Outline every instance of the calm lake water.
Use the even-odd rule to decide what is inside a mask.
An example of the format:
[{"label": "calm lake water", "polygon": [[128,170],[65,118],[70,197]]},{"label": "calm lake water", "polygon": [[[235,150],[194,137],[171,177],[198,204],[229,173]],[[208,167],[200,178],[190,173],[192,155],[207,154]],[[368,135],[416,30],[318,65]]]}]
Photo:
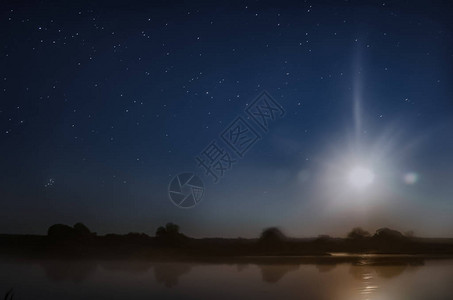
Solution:
[{"label": "calm lake water", "polygon": [[280,263],[272,259],[264,263],[240,263],[236,264],[210,263],[127,261],[64,261],[52,260],[38,261],[0,260],[0,299],[13,286],[15,293],[14,300],[29,299],[221,299],[288,299],[371,300],[453,300],[453,260],[424,260],[420,263],[401,263],[396,262],[376,265],[365,257],[358,262],[350,263]]}]

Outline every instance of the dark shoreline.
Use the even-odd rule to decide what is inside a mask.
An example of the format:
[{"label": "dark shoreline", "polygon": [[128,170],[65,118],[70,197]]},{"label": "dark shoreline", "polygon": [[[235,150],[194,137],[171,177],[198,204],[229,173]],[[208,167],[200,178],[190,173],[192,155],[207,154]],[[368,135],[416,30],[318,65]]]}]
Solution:
[{"label": "dark shoreline", "polygon": [[[419,259],[436,259],[453,258],[453,239],[399,238],[389,238],[381,239],[373,237],[355,240],[346,238],[287,239],[269,242],[258,239],[224,239],[220,238],[202,239],[189,238],[181,235],[174,239],[161,239],[141,234],[115,235],[98,236],[94,235],[63,237],[58,237],[31,235],[4,235],[0,236],[0,256],[25,259],[117,259],[121,260],[136,259],[155,261],[249,261],[270,260],[289,261],[352,262],[365,259],[379,261]],[[348,255],[339,255],[346,252]]]}]

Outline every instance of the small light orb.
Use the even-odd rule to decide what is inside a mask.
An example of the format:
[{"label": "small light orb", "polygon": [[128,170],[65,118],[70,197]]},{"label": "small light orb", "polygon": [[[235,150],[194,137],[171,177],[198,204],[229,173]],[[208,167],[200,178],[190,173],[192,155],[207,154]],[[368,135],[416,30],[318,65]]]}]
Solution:
[{"label": "small light orb", "polygon": [[357,166],[351,170],[348,177],[348,181],[351,186],[357,189],[361,189],[365,188],[371,184],[373,183],[375,175],[374,174],[370,169],[359,166]]},{"label": "small light orb", "polygon": [[409,172],[404,175],[403,179],[406,184],[411,185],[415,184],[418,180],[418,174],[413,172]]}]

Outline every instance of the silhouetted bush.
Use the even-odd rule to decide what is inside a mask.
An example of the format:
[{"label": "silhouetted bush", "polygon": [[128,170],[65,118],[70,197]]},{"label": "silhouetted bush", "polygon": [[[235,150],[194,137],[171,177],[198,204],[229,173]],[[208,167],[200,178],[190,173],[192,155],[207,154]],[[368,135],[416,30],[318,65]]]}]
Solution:
[{"label": "silhouetted bush", "polygon": [[361,239],[365,238],[370,237],[370,233],[368,231],[364,230],[363,229],[359,227],[354,227],[351,232],[348,233],[347,237],[350,239]]},{"label": "silhouetted bush", "polygon": [[259,240],[263,243],[279,243],[284,241],[287,239],[286,237],[280,229],[276,227],[272,227],[266,229],[262,232]]},{"label": "silhouetted bush", "polygon": [[74,229],[71,227],[67,225],[61,224],[55,224],[51,226],[50,226],[48,230],[48,236],[51,237],[63,238],[66,237],[71,237],[75,235]]},{"label": "silhouetted bush", "polygon": [[187,237],[183,234],[179,232],[179,226],[173,223],[168,223],[164,226],[166,227],[161,226],[157,228],[156,233],[156,239],[160,242],[164,244],[171,245],[177,245],[182,243],[186,241]]},{"label": "silhouetted bush", "polygon": [[87,235],[91,235],[91,232],[84,224],[79,222],[80,223],[77,223],[73,226],[75,234],[80,236]]},{"label": "silhouetted bush", "polygon": [[167,234],[171,235],[175,235],[179,234],[179,228],[180,230],[179,226],[173,223],[167,223],[165,229],[166,227],[166,230]]},{"label": "silhouetted bush", "polygon": [[161,238],[165,236],[167,232],[166,231],[166,230],[164,226],[159,226],[161,227],[158,227],[155,234],[156,238]]},{"label": "silhouetted bush", "polygon": [[50,237],[59,239],[64,238],[85,237],[89,237],[95,235],[95,233],[92,233],[85,224],[78,222],[80,223],[77,223],[72,227],[62,224],[55,224],[49,227],[47,235]]},{"label": "silhouetted bush", "polygon": [[380,239],[393,240],[402,239],[404,238],[403,234],[398,231],[387,228],[381,228],[377,230],[373,237],[373,238]]}]

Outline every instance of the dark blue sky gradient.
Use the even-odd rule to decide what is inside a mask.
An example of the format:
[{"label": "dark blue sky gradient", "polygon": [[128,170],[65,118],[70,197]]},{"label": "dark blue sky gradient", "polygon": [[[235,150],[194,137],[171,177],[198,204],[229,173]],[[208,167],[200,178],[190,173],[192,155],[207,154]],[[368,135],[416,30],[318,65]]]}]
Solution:
[{"label": "dark blue sky gradient", "polygon": [[[157,226],[172,221],[181,225],[183,232],[193,236],[257,236],[262,228],[277,225],[292,235],[307,236],[322,234],[342,235],[352,226],[360,225],[370,230],[389,225],[401,230],[414,230],[424,235],[453,235],[453,204],[451,179],[453,175],[453,68],[452,5],[447,1],[277,1],[171,2],[102,1],[61,3],[57,1],[5,1],[0,4],[0,231],[7,233],[44,233],[51,224],[83,222],[98,233],[139,231],[152,234]],[[286,116],[272,124],[268,133],[215,185],[205,175],[206,196],[198,206],[189,210],[178,209],[168,200],[167,186],[172,177],[183,171],[201,172],[194,159],[256,97],[265,89],[286,109]],[[354,90],[359,86],[362,124],[359,140],[364,154],[391,145],[379,165],[385,170],[376,174],[385,188],[350,197],[364,199],[367,205],[358,209],[355,200],[335,206],[335,185],[324,184],[326,165],[333,165],[347,155],[354,139]],[[408,172],[418,173],[418,182],[408,185],[401,179]],[[303,183],[297,180],[304,173]]]}]

